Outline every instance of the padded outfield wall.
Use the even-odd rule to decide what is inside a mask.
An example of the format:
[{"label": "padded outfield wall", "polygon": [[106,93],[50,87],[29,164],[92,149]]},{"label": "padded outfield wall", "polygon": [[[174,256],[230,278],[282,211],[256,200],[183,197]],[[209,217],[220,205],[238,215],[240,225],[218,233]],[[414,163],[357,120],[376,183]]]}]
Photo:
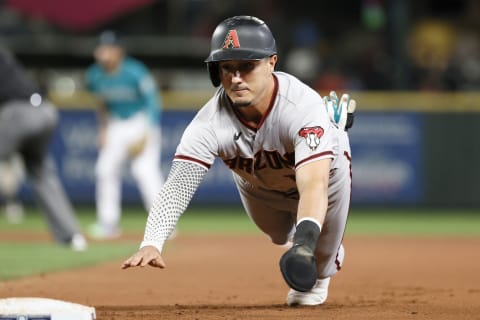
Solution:
[{"label": "padded outfield wall", "polygon": [[[359,101],[354,128],[350,131],[353,159],[353,205],[384,206],[394,205],[415,206],[461,206],[474,207],[480,205],[480,144],[478,140],[480,125],[480,93],[403,93],[359,92],[352,95]],[[93,107],[97,104],[89,95],[81,94],[66,98],[51,92],[51,99],[59,106],[61,118],[52,146],[52,152],[62,180],[71,198],[75,203],[93,204],[95,191],[94,168],[96,156],[96,121]],[[162,119],[163,133],[162,170],[166,176],[177,144],[185,127],[193,117],[197,109],[208,100],[213,92],[165,92],[163,96],[165,108]],[[199,204],[225,204],[240,203],[236,190],[232,182],[231,174],[221,162],[217,160],[192,201]],[[140,197],[131,176],[127,170],[122,188],[125,203],[140,204]],[[30,200],[30,193],[23,187],[22,198]]]}]

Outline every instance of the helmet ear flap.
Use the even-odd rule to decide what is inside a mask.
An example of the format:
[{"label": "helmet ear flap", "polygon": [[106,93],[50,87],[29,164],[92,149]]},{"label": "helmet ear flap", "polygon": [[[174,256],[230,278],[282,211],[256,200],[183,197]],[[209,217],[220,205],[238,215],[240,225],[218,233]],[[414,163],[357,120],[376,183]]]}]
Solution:
[{"label": "helmet ear flap", "polygon": [[211,81],[214,87],[218,87],[220,84],[221,83],[219,71],[219,63],[217,62],[211,62],[207,63],[207,69],[208,69]]}]

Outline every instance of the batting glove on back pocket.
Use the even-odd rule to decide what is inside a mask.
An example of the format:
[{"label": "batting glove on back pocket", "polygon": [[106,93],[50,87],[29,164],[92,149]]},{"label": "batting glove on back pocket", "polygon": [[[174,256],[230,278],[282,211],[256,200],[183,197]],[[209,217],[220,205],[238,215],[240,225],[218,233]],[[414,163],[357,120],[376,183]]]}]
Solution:
[{"label": "batting glove on back pocket", "polygon": [[323,98],[325,104],[331,121],[340,129],[346,131],[353,126],[354,117],[354,113],[356,108],[356,101],[353,99],[351,99],[349,94],[343,94],[339,100],[335,91],[331,91],[329,95],[324,97]]}]

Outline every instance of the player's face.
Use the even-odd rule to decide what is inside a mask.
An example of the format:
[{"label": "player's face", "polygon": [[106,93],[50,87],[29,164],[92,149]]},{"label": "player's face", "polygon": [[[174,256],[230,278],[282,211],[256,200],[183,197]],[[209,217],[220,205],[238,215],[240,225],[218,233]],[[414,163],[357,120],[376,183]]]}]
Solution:
[{"label": "player's face", "polygon": [[221,61],[219,65],[221,82],[224,89],[235,107],[243,107],[254,106],[260,103],[265,99],[271,99],[267,95],[268,88],[272,87],[272,74],[277,59],[276,55],[260,60],[239,60]]},{"label": "player's face", "polygon": [[107,71],[112,72],[116,70],[123,56],[123,52],[122,48],[116,46],[110,45],[100,45],[95,49],[94,56],[97,62],[104,67]]}]

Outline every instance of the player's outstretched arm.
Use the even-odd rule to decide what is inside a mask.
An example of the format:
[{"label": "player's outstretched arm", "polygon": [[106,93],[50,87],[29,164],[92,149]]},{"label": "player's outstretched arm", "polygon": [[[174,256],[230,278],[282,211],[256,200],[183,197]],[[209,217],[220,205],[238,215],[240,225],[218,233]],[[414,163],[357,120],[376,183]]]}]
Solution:
[{"label": "player's outstretched arm", "polygon": [[139,266],[142,267],[149,265],[155,267],[164,268],[165,264],[161,255],[162,250],[165,242],[175,228],[180,217],[185,211],[192,197],[208,169],[196,163],[184,161],[173,161],[171,169],[167,180],[160,191],[155,198],[149,212],[144,237],[140,249],[122,264],[122,269]]},{"label": "player's outstretched arm", "polygon": [[137,252],[123,262],[122,269],[126,269],[132,267],[144,267],[148,265],[159,268],[165,268],[166,266],[160,253],[156,247],[152,246],[145,246],[137,251]]}]

